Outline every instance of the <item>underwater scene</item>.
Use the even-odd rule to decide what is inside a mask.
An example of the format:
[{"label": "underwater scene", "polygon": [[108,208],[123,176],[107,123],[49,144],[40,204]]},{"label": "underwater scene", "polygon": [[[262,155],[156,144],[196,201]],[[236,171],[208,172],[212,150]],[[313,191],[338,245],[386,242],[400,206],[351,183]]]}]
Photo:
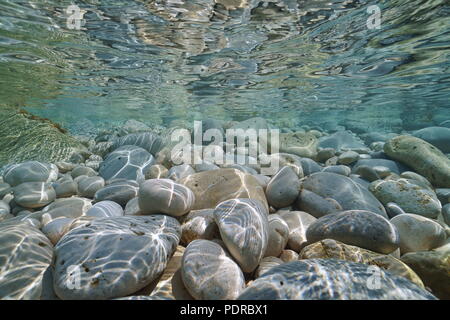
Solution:
[{"label": "underwater scene", "polygon": [[450,1],[443,0],[0,0],[0,300],[450,300]]}]

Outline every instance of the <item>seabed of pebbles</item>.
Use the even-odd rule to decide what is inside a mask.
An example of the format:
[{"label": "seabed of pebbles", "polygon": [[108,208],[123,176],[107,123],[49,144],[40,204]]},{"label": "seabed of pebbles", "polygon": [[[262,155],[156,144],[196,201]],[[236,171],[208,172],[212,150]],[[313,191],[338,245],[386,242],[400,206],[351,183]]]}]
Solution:
[{"label": "seabed of pebbles", "polygon": [[[270,176],[263,175],[259,165],[251,164],[244,155],[244,164],[225,165],[209,162],[195,163],[175,163],[171,153],[174,144],[168,140],[172,129],[155,131],[134,120],[135,127],[102,133],[85,143],[89,151],[72,155],[69,160],[53,163],[30,161],[6,165],[0,172],[0,299],[346,299],[450,299],[450,159],[450,130],[434,127],[422,129],[412,134],[373,134],[378,140],[359,137],[349,131],[330,131],[307,127],[280,133],[280,152],[263,156],[279,160],[279,171]],[[228,128],[270,129],[268,123],[261,117],[238,122],[210,120],[207,124],[222,132]],[[226,143],[214,141],[213,147],[225,150]]]}]

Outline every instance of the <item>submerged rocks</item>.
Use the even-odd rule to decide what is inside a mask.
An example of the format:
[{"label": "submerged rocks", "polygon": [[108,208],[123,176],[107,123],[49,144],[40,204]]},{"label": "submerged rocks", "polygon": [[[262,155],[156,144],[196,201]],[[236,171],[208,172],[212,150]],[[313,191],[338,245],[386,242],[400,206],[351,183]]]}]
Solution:
[{"label": "submerged rocks", "polygon": [[276,208],[281,208],[286,207],[292,204],[296,199],[299,193],[300,183],[298,177],[294,171],[291,166],[285,166],[280,169],[275,176],[274,175],[267,185],[266,189],[266,194],[268,203],[272,206]]},{"label": "submerged rocks", "polygon": [[53,246],[44,234],[31,223],[26,220],[21,222],[17,221],[10,223],[6,222],[0,223],[0,299],[40,299],[43,289],[44,273],[50,265],[52,261],[53,251]]},{"label": "submerged rocks", "polygon": [[[434,296],[405,278],[390,274],[375,266],[368,266],[363,264],[332,259],[309,259],[286,263],[274,267],[250,284],[241,294],[238,299],[243,300],[311,300],[315,299],[322,300],[365,300],[369,299],[384,300],[408,300],[412,299],[429,300],[435,300]],[[375,271],[378,276],[379,284],[373,281]]]},{"label": "submerged rocks", "polygon": [[105,217],[115,217],[122,216],[124,215],[124,211],[120,205],[115,202],[107,200],[106,201],[102,201],[97,203],[90,208],[86,213],[85,215],[87,216],[98,217],[102,218]]},{"label": "submerged rocks", "polygon": [[219,244],[206,240],[194,240],[187,246],[182,259],[181,273],[184,285],[191,295],[198,300],[207,300],[211,299],[218,300],[233,300],[237,298],[245,286],[244,276],[238,265],[233,261]]},{"label": "submerged rocks", "polygon": [[37,161],[28,161],[26,162],[9,166],[6,169],[3,174],[3,178],[6,183],[13,187],[26,182],[51,182],[56,180],[58,175],[58,169],[55,165],[46,163],[42,163]]},{"label": "submerged rocks", "polygon": [[[309,197],[306,208],[302,206],[302,198],[309,196],[301,193],[297,204],[299,208],[313,214],[317,217],[322,216],[334,211],[334,207],[338,205],[344,210],[367,210],[378,214],[384,217],[387,217],[384,207],[369,191],[358,183],[345,176],[326,172],[319,172],[302,179],[301,190],[307,190],[315,194],[319,197]],[[324,199],[333,199],[337,204],[328,205],[322,201],[314,202],[315,198],[319,200]]]},{"label": "submerged rocks", "polygon": [[78,182],[78,192],[80,196],[89,198],[93,198],[98,190],[99,190],[104,187],[105,183],[104,179],[101,177],[97,176],[94,176],[90,177],[86,177]]},{"label": "submerged rocks", "polygon": [[106,299],[125,296],[133,293],[147,285],[161,274],[171,256],[175,250],[180,238],[180,227],[178,222],[172,217],[161,215],[140,217],[127,217],[101,218],[93,220],[89,223],[71,230],[59,241],[55,248],[55,257],[54,287],[57,295],[62,299]]},{"label": "submerged rocks", "polygon": [[439,149],[444,153],[450,153],[450,128],[444,127],[428,127],[414,132],[412,135],[423,140],[429,143]]},{"label": "submerged rocks", "polygon": [[195,194],[195,202],[192,210],[215,208],[217,204],[228,199],[241,198],[246,198],[255,199],[261,201],[266,208],[268,208],[265,194],[263,188],[258,182],[256,178],[249,174],[244,173],[236,169],[222,169],[197,173],[180,180],[179,183],[183,184],[189,188]]},{"label": "submerged rocks", "polygon": [[434,146],[423,140],[412,136],[398,136],[388,141],[384,147],[384,151],[388,156],[409,166],[417,172],[425,177],[435,186],[445,188],[450,188],[450,160],[438,149]]},{"label": "submerged rocks", "polygon": [[191,241],[199,239],[211,240],[215,238],[220,238],[218,227],[214,219],[214,209],[204,209],[202,210],[197,210],[189,212],[184,221],[181,227],[182,231],[181,243],[188,245]]},{"label": "submerged rocks", "polygon": [[360,210],[350,210],[337,213],[330,214],[320,218],[309,226],[306,232],[306,237],[310,243],[326,239],[333,239],[347,244],[356,246],[373,251],[386,254],[391,253],[399,247],[399,237],[398,232],[393,224],[383,217],[372,212]]},{"label": "submerged rocks", "polygon": [[288,243],[287,243],[289,248],[297,252],[299,252],[305,246],[307,242],[306,231],[312,223],[314,223],[317,219],[311,215],[305,212],[299,211],[280,211],[279,214],[281,217],[287,224],[289,228]]},{"label": "submerged rocks", "polygon": [[214,218],[218,226],[223,241],[232,255],[241,267],[244,272],[250,272],[254,271],[263,257],[266,251],[268,243],[268,211],[258,200],[248,199],[232,199],[221,203],[214,209]]},{"label": "submerged rocks", "polygon": [[119,204],[123,207],[132,199],[137,196],[139,188],[139,184],[135,181],[131,180],[117,180],[112,182],[103,188],[97,191],[94,196],[94,201],[96,202],[108,200],[113,201]]},{"label": "submerged rocks", "polygon": [[279,151],[283,153],[287,153],[296,155],[301,157],[312,158],[317,157],[317,150],[318,142],[317,138],[313,134],[300,132],[296,132],[292,133],[280,133]]},{"label": "submerged rocks", "polygon": [[56,199],[56,195],[55,191],[50,183],[40,182],[25,182],[13,188],[15,202],[19,205],[26,208],[39,208],[44,206]]},{"label": "submerged rocks", "polygon": [[137,180],[144,180],[146,171],[154,164],[155,160],[152,154],[137,146],[126,145],[118,148],[109,154],[101,164],[99,170],[99,174],[106,180],[118,179]]},{"label": "submerged rocks", "polygon": [[437,218],[437,217],[441,211],[441,204],[433,191],[416,185],[405,179],[400,179],[398,180],[376,180],[370,184],[369,189],[376,197],[380,201],[385,205],[391,202],[396,203],[403,210],[408,213],[412,213],[424,216],[430,218]]},{"label": "submerged rocks", "polygon": [[269,256],[278,257],[286,246],[288,242],[290,230],[289,231],[289,226],[281,216],[277,214],[270,214],[268,217],[268,225],[269,229],[268,234],[268,243],[267,248],[265,253],[265,257]]},{"label": "submerged rocks", "polygon": [[163,146],[162,139],[158,136],[150,132],[143,132],[139,133],[133,133],[117,138],[113,140],[109,150],[112,152],[123,146],[136,146],[146,150],[148,152],[154,156],[161,150]]},{"label": "submerged rocks", "polygon": [[181,216],[189,212],[192,208],[195,201],[195,197],[192,191],[185,186],[168,179],[150,179],[141,184],[138,195],[139,201],[139,206],[143,214],[164,213],[173,216]]}]

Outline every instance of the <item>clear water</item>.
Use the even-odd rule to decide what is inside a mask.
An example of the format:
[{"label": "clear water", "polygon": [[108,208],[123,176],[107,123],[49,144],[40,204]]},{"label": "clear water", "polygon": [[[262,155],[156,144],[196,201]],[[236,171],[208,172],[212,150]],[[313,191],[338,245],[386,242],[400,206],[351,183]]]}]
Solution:
[{"label": "clear water", "polygon": [[[294,127],[306,124],[332,127],[341,124],[351,129],[401,132],[438,124],[448,118],[450,90],[450,2],[442,0],[387,0],[383,1],[321,0],[278,0],[270,1],[248,0],[166,0],[148,1],[116,0],[62,1],[50,0],[34,1],[0,0],[0,104],[22,108],[60,123],[74,133],[88,132],[104,125],[119,123],[127,119],[137,119],[147,123],[168,125],[175,120],[191,121],[210,117],[228,120],[241,120],[255,116],[267,117],[280,127]],[[68,30],[66,9],[72,2],[84,10],[84,25],[81,30]],[[366,24],[370,16],[366,9],[371,5],[379,5],[382,15],[380,29],[369,29]]]}]

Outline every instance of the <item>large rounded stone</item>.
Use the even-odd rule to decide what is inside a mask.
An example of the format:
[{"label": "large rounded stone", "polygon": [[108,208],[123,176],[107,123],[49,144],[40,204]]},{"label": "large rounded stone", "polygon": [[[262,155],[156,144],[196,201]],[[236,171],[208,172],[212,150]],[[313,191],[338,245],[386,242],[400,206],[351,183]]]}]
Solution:
[{"label": "large rounded stone", "polygon": [[106,299],[125,296],[131,294],[144,287],[159,276],[163,272],[179,241],[180,233],[180,225],[174,218],[162,215],[141,217],[129,217],[100,218],[73,229],[60,239],[55,248],[55,261],[54,284],[56,294],[62,299]]},{"label": "large rounded stone", "polygon": [[266,251],[268,243],[268,211],[258,200],[248,199],[232,199],[221,203],[214,209],[214,217],[217,224],[223,241],[233,257],[234,257],[244,272],[250,272],[254,271],[263,257]]},{"label": "large rounded stone", "polygon": [[169,179],[150,179],[141,184],[138,195],[139,202],[139,206],[143,214],[163,213],[174,216],[181,216],[189,212],[194,204],[195,200],[195,196],[191,190],[185,186],[177,183]]},{"label": "large rounded stone", "polygon": [[399,174],[407,170],[408,170],[408,168],[402,165],[402,164],[392,160],[386,159],[360,159],[353,165],[352,170],[355,174],[357,172],[359,167],[362,166],[367,166],[374,169],[374,171],[376,167],[381,167],[389,169],[390,172],[394,173]]},{"label": "large rounded stone", "polygon": [[269,256],[278,257],[286,246],[288,242],[289,236],[289,226],[281,216],[277,214],[271,214],[268,216],[269,230],[269,235],[267,248],[264,256]]},{"label": "large rounded stone", "polygon": [[227,254],[219,244],[206,240],[193,240],[187,247],[184,253],[182,261],[181,273],[184,284],[191,295],[198,300],[233,300],[237,298],[245,286],[244,275],[239,267]]},{"label": "large rounded stone", "polygon": [[121,147],[130,145],[139,147],[154,155],[161,150],[163,146],[162,139],[158,136],[150,132],[144,132],[140,133],[132,133],[119,138],[114,139],[110,148],[110,151],[114,151]]},{"label": "large rounded stone", "polygon": [[44,273],[52,262],[53,250],[53,246],[44,234],[31,223],[27,220],[24,221],[4,222],[0,224],[0,299],[40,299],[43,289]]},{"label": "large rounded stone", "polygon": [[299,252],[306,245],[307,241],[306,235],[306,231],[312,223],[314,223],[317,219],[311,215],[305,212],[299,211],[280,211],[279,214],[281,217],[287,224],[289,228],[288,245],[289,248],[297,252]]},{"label": "large rounded stone", "polygon": [[441,211],[441,204],[433,191],[423,188],[411,183],[405,179],[401,179],[397,180],[378,180],[371,183],[369,189],[375,196],[380,201],[385,205],[391,202],[396,203],[403,210],[408,213],[412,213],[424,216],[430,218],[437,218],[437,217]]},{"label": "large rounded stone", "polygon": [[55,165],[46,163],[42,163],[37,161],[29,161],[26,162],[9,166],[6,168],[3,174],[4,181],[13,187],[26,182],[49,182],[56,181],[58,174],[58,169]]},{"label": "large rounded stone", "polygon": [[297,208],[306,212],[317,218],[328,214],[342,211],[343,209],[339,203],[335,200],[331,198],[325,198],[315,193],[305,189],[301,189],[298,197],[296,203]]},{"label": "large rounded stone", "polygon": [[44,206],[56,199],[56,194],[51,184],[43,182],[25,182],[13,188],[15,202],[19,205],[26,208],[39,208]]},{"label": "large rounded stone", "polygon": [[414,132],[413,134],[414,136],[423,140],[431,144],[442,151],[444,153],[450,153],[450,128],[444,127],[429,127]]},{"label": "large rounded stone", "polygon": [[410,136],[398,136],[388,141],[384,147],[384,151],[388,156],[409,166],[417,172],[427,178],[434,186],[446,188],[450,188],[450,160],[438,149],[424,140]]},{"label": "large rounded stone", "polygon": [[419,215],[406,213],[396,216],[389,221],[396,226],[400,237],[400,248],[402,255],[408,252],[423,251],[427,251],[438,247],[444,244],[446,239],[446,233],[444,228],[437,222]]},{"label": "large rounded stone", "polygon": [[341,242],[330,239],[325,239],[307,246],[300,251],[299,259],[336,259],[343,260],[371,265],[375,265],[393,274],[404,277],[421,287],[424,287],[423,283],[414,271],[405,264],[391,255],[385,255],[361,248],[355,246],[347,245]]},{"label": "large rounded stone", "polygon": [[292,204],[296,199],[299,193],[300,183],[298,177],[293,169],[289,166],[285,166],[278,171],[272,178],[269,182],[266,188],[266,195],[268,203],[272,206],[276,208],[283,208],[288,206]]},{"label": "large rounded stone", "polygon": [[58,198],[63,198],[70,197],[77,194],[78,192],[78,184],[74,182],[72,178],[70,176],[66,176],[53,183],[52,185],[55,191],[57,199]]},{"label": "large rounded stone", "polygon": [[274,267],[250,284],[239,296],[238,300],[371,300],[409,300],[413,299],[428,300],[436,299],[433,295],[406,279],[386,272],[375,266],[368,266],[363,264],[332,259],[309,259],[285,263]]},{"label": "large rounded stone", "polygon": [[202,210],[197,210],[189,212],[184,221],[181,227],[182,231],[181,243],[188,245],[191,241],[199,239],[211,240],[215,238],[219,238],[220,236],[217,224],[214,220],[214,209],[204,209]]},{"label": "large rounded stone", "polygon": [[124,211],[121,206],[117,203],[112,201],[106,200],[97,203],[90,208],[86,213],[85,215],[87,216],[98,217],[102,218],[105,217],[115,217],[122,216],[124,215]]},{"label": "large rounded stone", "polygon": [[399,237],[398,232],[395,227],[386,219],[372,212],[360,210],[351,210],[338,213],[330,214],[320,218],[309,226],[306,232],[306,237],[309,243],[311,243],[326,239],[333,239],[347,244],[356,246],[373,251],[386,254],[391,253],[399,247]]},{"label": "large rounded stone", "polygon": [[[367,210],[378,214],[387,218],[387,215],[383,206],[375,197],[375,196],[360,184],[345,176],[326,172],[319,172],[302,179],[301,190],[304,189],[314,193],[324,199],[329,198],[334,199],[343,210]],[[333,212],[332,207],[334,206],[324,206],[323,201],[318,202],[316,207],[311,199],[308,203],[307,208],[302,208],[302,203],[300,199],[297,203],[301,209],[313,214],[317,217]],[[322,207],[326,211],[320,211]],[[307,211],[309,209],[314,212]]]},{"label": "large rounded stone", "polygon": [[221,169],[219,170],[207,171],[194,174],[178,181],[187,186],[195,194],[195,202],[192,210],[214,208],[221,202],[229,199],[240,198],[246,198],[255,199],[261,201],[266,208],[268,208],[266,197],[263,189],[256,178],[249,174],[246,174],[236,169]]},{"label": "large rounded stone", "polygon": [[125,145],[108,154],[104,161],[100,164],[99,173],[105,180],[119,179],[136,180],[144,180],[146,171],[149,168],[154,164],[155,160],[151,154],[142,148],[135,146]]},{"label": "large rounded stone", "polygon": [[70,197],[72,198],[66,198],[58,199],[53,202],[49,205],[44,208],[41,212],[43,219],[50,220],[55,219],[59,217],[76,218],[82,216],[92,207],[91,200],[84,198]]},{"label": "large rounded stone", "polygon": [[59,218],[52,220],[44,225],[41,230],[47,237],[52,243],[54,245],[56,244],[63,235],[69,231],[71,223],[75,220],[72,218],[59,217]]},{"label": "large rounded stone", "polygon": [[448,248],[447,250],[425,251],[408,253],[402,256],[401,260],[415,271],[419,276],[427,287],[431,288],[432,291],[438,298],[448,300],[450,299],[450,285],[449,287],[450,279],[450,252]]},{"label": "large rounded stone", "polygon": [[132,199],[137,196],[139,188],[139,184],[135,181],[131,180],[117,180],[112,182],[103,188],[97,191],[94,196],[94,201],[96,202],[110,200],[108,201],[113,201],[119,204],[123,207]]}]

